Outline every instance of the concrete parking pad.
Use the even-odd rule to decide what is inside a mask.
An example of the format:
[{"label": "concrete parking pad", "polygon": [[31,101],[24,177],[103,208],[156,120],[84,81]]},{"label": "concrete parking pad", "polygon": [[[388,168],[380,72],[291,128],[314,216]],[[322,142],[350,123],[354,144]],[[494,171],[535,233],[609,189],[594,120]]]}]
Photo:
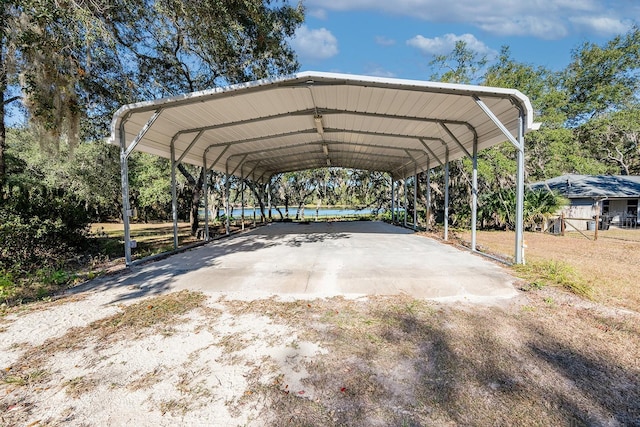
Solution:
[{"label": "concrete parking pad", "polygon": [[426,237],[416,235],[412,231],[381,222],[275,223],[224,239],[218,240],[201,247],[132,269],[121,277],[103,278],[102,287],[124,286],[132,290],[129,297],[161,293],[166,291],[184,289],[218,292],[237,298],[245,299],[273,295],[312,298],[316,297],[407,294],[415,297],[447,301],[494,302],[515,296],[514,279],[507,270],[481,257]]}]

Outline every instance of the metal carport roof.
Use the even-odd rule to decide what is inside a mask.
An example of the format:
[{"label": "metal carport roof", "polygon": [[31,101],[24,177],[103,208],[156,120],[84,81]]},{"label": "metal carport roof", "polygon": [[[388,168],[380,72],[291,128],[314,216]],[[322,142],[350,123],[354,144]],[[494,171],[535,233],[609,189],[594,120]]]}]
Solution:
[{"label": "metal carport roof", "polygon": [[477,149],[487,148],[506,139],[504,134],[479,106],[478,101],[483,102],[515,139],[518,135],[520,112],[526,117],[525,132],[532,128],[532,109],[528,98],[517,90],[487,87],[313,72],[299,74],[224,87],[163,99],[122,106],[113,117],[111,142],[120,144],[122,139],[128,152],[135,150],[171,159],[173,146],[174,158],[182,162],[209,168],[263,181],[280,172],[331,166],[390,172],[397,180],[445,163],[448,148],[450,161],[471,154],[477,137]]},{"label": "metal carport roof", "polygon": [[[171,159],[174,220],[174,244],[177,248],[177,205],[175,193],[175,169],[177,164],[183,162],[262,182],[268,182],[272,175],[282,172],[327,167],[341,167],[388,172],[396,181],[441,165],[446,167],[445,180],[448,184],[448,166],[450,161],[467,156],[473,159],[472,249],[475,249],[477,190],[477,151],[508,140],[518,149],[516,228],[516,263],[523,263],[524,133],[535,129],[532,108],[528,98],[519,91],[511,89],[315,72],[304,72],[289,76],[268,79],[123,106],[113,116],[110,142],[120,144],[125,232],[125,257],[128,266],[131,262],[129,223],[130,213],[127,158],[135,150]],[[446,183],[444,200],[448,200],[448,187]],[[448,205],[446,201],[445,214],[447,219]]]}]

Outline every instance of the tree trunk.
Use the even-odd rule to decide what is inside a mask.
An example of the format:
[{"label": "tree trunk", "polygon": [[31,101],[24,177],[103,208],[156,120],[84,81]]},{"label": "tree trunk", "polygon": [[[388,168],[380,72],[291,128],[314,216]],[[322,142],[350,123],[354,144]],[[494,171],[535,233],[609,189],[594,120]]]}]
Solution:
[{"label": "tree trunk", "polygon": [[285,212],[286,218],[289,218],[289,197],[287,196],[286,195],[284,199],[285,205]]},{"label": "tree trunk", "polygon": [[[5,114],[4,93],[4,84],[0,81],[0,103],[0,204],[4,197],[4,188],[6,180],[6,164],[5,160],[6,142]],[[4,78],[4,76],[0,76],[0,80]]]},{"label": "tree trunk", "polygon": [[278,213],[280,217],[280,220],[283,220],[285,218],[282,212],[278,206],[273,207],[275,208]]},{"label": "tree trunk", "polygon": [[194,190],[192,193],[190,213],[190,221],[191,235],[193,236],[197,235],[198,227],[199,229],[199,213],[200,191]]},{"label": "tree trunk", "polygon": [[[7,89],[7,72],[4,55],[5,33],[5,29],[3,26],[0,30],[0,204],[4,198],[4,186],[6,179],[6,163],[5,159],[6,145],[5,108],[5,93]],[[0,7],[0,25],[5,25],[7,17],[5,10],[5,6],[4,5]]]},{"label": "tree trunk", "polygon": [[200,198],[204,183],[204,177],[205,173],[203,168],[199,168],[200,172],[197,181],[193,176],[186,168],[183,164],[178,164],[178,169],[187,180],[193,192],[191,200],[190,217],[190,223],[191,235],[195,236],[199,227],[199,222],[198,213]]},{"label": "tree trunk", "polygon": [[263,199],[265,193],[263,185],[251,182],[252,181],[247,181],[247,184],[257,200],[258,201],[261,213],[261,221],[266,221],[265,204]]},{"label": "tree trunk", "polygon": [[303,200],[301,202],[300,200],[296,213],[296,215],[295,220],[304,219],[304,200]]}]

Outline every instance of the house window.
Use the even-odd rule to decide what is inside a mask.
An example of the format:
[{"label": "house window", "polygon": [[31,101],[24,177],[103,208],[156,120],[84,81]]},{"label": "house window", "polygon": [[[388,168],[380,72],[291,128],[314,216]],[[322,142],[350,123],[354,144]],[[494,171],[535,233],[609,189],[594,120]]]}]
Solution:
[{"label": "house window", "polygon": [[610,201],[608,200],[603,200],[602,203],[602,209],[601,213],[602,215],[606,215],[608,216],[610,212]]},{"label": "house window", "polygon": [[638,210],[638,199],[627,200],[627,214],[633,216],[637,216]]}]

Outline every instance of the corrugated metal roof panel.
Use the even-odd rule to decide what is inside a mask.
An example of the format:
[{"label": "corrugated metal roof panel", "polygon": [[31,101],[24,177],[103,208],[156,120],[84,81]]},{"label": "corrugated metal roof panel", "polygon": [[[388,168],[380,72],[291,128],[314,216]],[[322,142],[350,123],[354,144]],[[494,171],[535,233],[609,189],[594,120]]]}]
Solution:
[{"label": "corrugated metal roof panel", "polygon": [[[202,166],[204,155],[209,165],[225,151],[213,169],[224,171],[228,163],[235,168],[247,152],[251,162],[260,163],[258,151],[264,150],[264,165],[254,168],[265,173],[283,172],[291,169],[325,167],[328,160],[322,149],[323,142],[332,148],[331,165],[393,172],[397,178],[406,173],[407,164],[418,165],[420,171],[425,170],[429,162],[434,167],[443,161],[448,146],[451,161],[473,151],[474,131],[477,135],[479,148],[485,148],[506,140],[505,136],[477,105],[473,97],[477,96],[484,102],[514,136],[518,134],[519,108],[526,113],[526,131],[532,128],[532,111],[528,99],[518,91],[497,88],[310,72],[286,77],[253,82],[125,106],[114,115],[111,141],[118,144],[122,134],[126,148],[130,146],[156,111],[161,111],[134,149],[170,158],[172,144],[178,159],[184,154],[183,162]],[[461,149],[444,128],[444,123],[465,150]],[[313,119],[321,115],[321,126]],[[310,144],[307,150],[301,149],[301,144]]]}]

